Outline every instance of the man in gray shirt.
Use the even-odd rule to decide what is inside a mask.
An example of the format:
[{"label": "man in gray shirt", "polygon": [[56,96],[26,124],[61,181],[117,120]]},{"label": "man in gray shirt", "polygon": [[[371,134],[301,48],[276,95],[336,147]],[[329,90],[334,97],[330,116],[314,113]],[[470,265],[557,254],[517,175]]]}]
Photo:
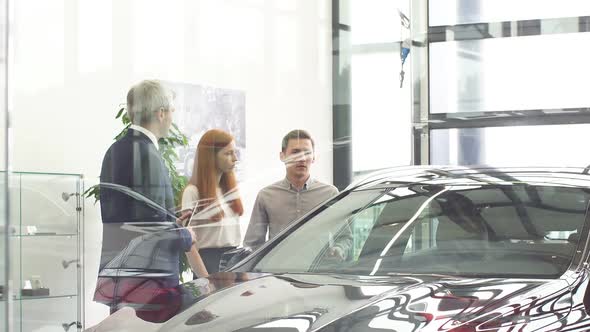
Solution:
[{"label": "man in gray shirt", "polygon": [[[282,139],[282,150],[280,154],[281,160],[286,165],[286,177],[282,180],[268,186],[264,188],[258,193],[244,241],[244,246],[256,249],[266,241],[266,235],[270,239],[284,229],[293,221],[299,218],[321,203],[338,194],[338,189],[332,185],[325,184],[310,177],[310,168],[315,160],[314,149],[314,142],[309,133],[303,130],[293,130]],[[343,256],[343,251],[338,255]]]}]

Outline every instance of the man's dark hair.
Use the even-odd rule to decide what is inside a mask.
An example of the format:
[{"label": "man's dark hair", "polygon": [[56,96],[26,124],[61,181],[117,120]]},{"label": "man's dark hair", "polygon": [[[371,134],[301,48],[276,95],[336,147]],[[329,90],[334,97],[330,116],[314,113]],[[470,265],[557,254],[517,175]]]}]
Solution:
[{"label": "man's dark hair", "polygon": [[283,137],[281,146],[282,150],[282,152],[286,152],[287,147],[289,139],[308,139],[312,142],[312,147],[315,151],[315,144],[313,139],[310,134],[306,131],[301,129],[296,129],[291,131]]}]

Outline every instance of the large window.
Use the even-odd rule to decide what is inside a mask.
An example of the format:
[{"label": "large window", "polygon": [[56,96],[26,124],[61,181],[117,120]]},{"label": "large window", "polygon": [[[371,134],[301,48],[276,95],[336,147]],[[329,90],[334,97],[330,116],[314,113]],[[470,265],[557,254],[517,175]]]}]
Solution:
[{"label": "large window", "polygon": [[587,55],[590,51],[590,32],[581,33],[540,35],[535,36],[453,41],[434,43],[430,46],[431,113],[479,112],[515,110],[573,108],[590,106],[590,98],[587,92],[586,78],[590,76],[590,67],[585,65]]},{"label": "large window", "polygon": [[583,0],[549,1],[524,1],[445,0],[441,1],[426,1],[429,7],[428,24],[428,69],[426,74],[428,78],[428,99],[418,101],[427,104],[428,114],[419,119],[421,131],[414,132],[416,138],[422,141],[421,156],[429,156],[428,162],[435,164],[458,164],[586,166],[590,159],[579,152],[578,144],[588,139],[586,134],[590,121],[590,98],[586,90],[585,78],[590,75],[585,56],[590,50],[590,2]]},{"label": "large window", "polygon": [[408,165],[410,161],[411,132],[409,126],[411,122],[409,81],[404,88],[399,88],[399,73],[401,69],[398,52],[376,52],[352,55],[351,73],[352,105],[352,150],[353,171],[357,172],[382,168],[394,165]]},{"label": "large window", "polygon": [[[351,172],[357,174],[390,166],[407,165],[411,162],[411,71],[410,57],[403,66],[399,51],[403,41],[410,37],[409,23],[410,11],[410,1],[406,0],[344,0],[333,2],[336,14],[335,34],[337,39],[334,45],[335,61],[338,66],[333,67],[341,73],[335,75],[334,94],[341,98],[335,98],[335,132],[342,123],[341,118],[350,125],[350,151]],[[341,170],[335,168],[335,178]],[[349,116],[343,114],[342,110],[348,110]],[[403,82],[400,82],[400,75],[404,75]]]},{"label": "large window", "polygon": [[[350,173],[359,176],[377,169],[408,164],[456,164],[587,166],[590,160],[576,150],[578,143],[586,140],[586,128],[590,123],[590,100],[585,81],[590,74],[585,56],[590,52],[590,2],[583,0],[525,0],[519,1],[497,0],[446,0],[386,1],[334,0],[334,106],[334,130],[340,134],[347,123],[351,128],[341,137],[350,144],[350,154],[337,160],[335,148],[335,179],[341,170],[348,171],[339,165],[345,162],[351,163]],[[410,55],[402,68],[399,47],[410,46]],[[404,71],[405,81],[400,85],[400,75]]]},{"label": "large window", "polygon": [[551,0],[520,0],[516,1],[508,0],[434,0],[429,2],[429,18],[431,26],[451,25],[468,23],[510,21],[521,20],[539,19],[590,15],[590,2],[583,0],[563,0],[559,1]]},{"label": "large window", "polygon": [[431,159],[431,164],[440,165],[491,164],[495,166],[555,166],[573,166],[590,164],[590,160],[587,154],[572,152],[583,142],[590,141],[590,124],[566,125],[512,126],[499,127],[438,129],[431,131],[430,140],[432,150]]}]

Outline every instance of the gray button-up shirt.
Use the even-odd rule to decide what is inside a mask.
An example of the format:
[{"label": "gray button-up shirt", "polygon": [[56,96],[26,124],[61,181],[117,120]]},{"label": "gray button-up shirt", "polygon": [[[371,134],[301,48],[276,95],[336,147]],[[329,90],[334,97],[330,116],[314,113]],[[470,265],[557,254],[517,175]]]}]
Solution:
[{"label": "gray button-up shirt", "polygon": [[255,202],[249,225],[244,240],[244,245],[249,247],[256,248],[263,244],[266,239],[267,231],[270,239],[285,228],[293,221],[299,218],[321,203],[338,194],[338,189],[331,185],[326,184],[310,178],[305,184],[302,190],[297,191],[285,177],[284,179],[264,188],[259,192]]}]

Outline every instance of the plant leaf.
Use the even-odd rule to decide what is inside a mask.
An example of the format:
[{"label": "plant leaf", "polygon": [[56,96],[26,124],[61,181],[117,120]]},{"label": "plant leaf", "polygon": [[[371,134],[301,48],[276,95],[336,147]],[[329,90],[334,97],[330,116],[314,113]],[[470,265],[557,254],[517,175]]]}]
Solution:
[{"label": "plant leaf", "polygon": [[123,114],[124,111],[125,113],[125,107],[123,107],[119,109],[118,113],[117,113],[115,118],[117,119],[121,117]]}]

